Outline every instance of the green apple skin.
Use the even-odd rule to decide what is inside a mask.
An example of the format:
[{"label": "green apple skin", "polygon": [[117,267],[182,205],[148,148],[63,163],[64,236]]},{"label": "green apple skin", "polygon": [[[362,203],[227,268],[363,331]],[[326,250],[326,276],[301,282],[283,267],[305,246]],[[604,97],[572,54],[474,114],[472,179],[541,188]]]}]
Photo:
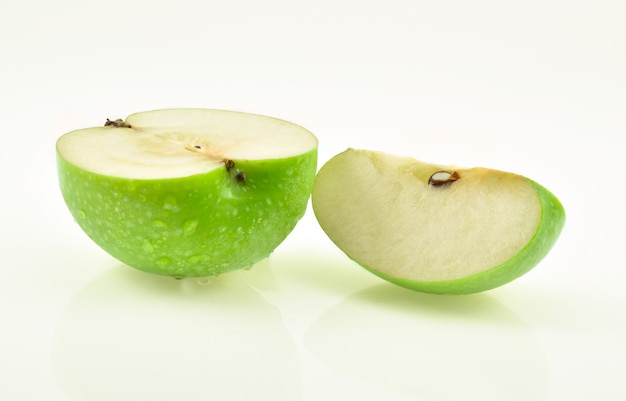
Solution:
[{"label": "green apple skin", "polygon": [[[234,167],[222,167],[206,173],[179,178],[157,179],[127,179],[96,174],[71,165],[57,153],[57,163],[61,193],[72,215],[88,236],[105,251],[123,263],[146,272],[180,278],[218,275],[232,270],[249,267],[270,255],[292,230],[305,212],[314,181],[317,161],[317,148],[299,156],[261,161],[234,160]],[[245,176],[236,176],[236,172],[244,172]]]},{"label": "green apple skin", "polygon": [[444,281],[417,281],[388,275],[377,271],[356,261],[362,267],[381,278],[399,286],[420,292],[444,295],[459,295],[483,292],[501,286],[518,278],[532,269],[548,254],[560,235],[565,223],[565,211],[560,201],[548,190],[536,182],[526,178],[535,190],[541,203],[542,215],[536,232],[531,241],[517,254],[506,262],[485,271],[463,278]]}]

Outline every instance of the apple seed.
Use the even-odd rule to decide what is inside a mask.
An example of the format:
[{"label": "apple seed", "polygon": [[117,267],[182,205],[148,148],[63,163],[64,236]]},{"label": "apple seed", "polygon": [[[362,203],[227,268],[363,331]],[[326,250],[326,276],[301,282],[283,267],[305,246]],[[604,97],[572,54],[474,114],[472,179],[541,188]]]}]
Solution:
[{"label": "apple seed", "polygon": [[432,174],[428,182],[430,185],[437,186],[441,186],[445,185],[450,184],[460,178],[459,174],[455,171],[451,172],[445,171],[439,171]]}]

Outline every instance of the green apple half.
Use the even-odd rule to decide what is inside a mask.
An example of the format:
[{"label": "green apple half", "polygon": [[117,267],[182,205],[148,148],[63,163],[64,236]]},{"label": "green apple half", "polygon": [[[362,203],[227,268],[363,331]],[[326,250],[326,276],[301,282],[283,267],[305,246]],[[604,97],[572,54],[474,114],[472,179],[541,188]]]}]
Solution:
[{"label": "green apple half", "polygon": [[125,120],[107,121],[106,126],[73,131],[62,136],[56,143],[58,169],[61,192],[70,211],[80,226],[96,244],[123,263],[147,272],[180,278],[209,276],[247,267],[270,255],[292,230],[305,212],[312,188],[317,166],[317,139],[312,133],[293,123],[261,115],[211,109],[165,109],[132,114]]},{"label": "green apple half", "polygon": [[349,149],[329,160],[318,172],[312,195],[312,206],[319,223],[330,239],[352,259],[371,272],[395,284],[418,291],[441,294],[464,294],[485,291],[507,283],[527,272],[540,262],[556,241],[565,223],[565,212],[557,198],[541,185],[520,175],[484,168],[463,169],[426,163],[413,159],[374,151]]}]

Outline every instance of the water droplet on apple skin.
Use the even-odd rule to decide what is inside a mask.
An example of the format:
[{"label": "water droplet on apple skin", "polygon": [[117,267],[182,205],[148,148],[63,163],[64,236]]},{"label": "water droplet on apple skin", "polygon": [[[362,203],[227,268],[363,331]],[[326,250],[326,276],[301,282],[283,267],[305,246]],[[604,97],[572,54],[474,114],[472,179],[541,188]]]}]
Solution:
[{"label": "water droplet on apple skin", "polygon": [[191,220],[187,220],[183,225],[183,235],[186,236],[190,236],[194,234],[199,224],[198,220],[193,219]]},{"label": "water droplet on apple skin", "polygon": [[154,247],[150,240],[146,239],[144,239],[142,249],[146,252],[151,253],[154,251]]},{"label": "water droplet on apple skin", "polygon": [[164,221],[159,219],[154,219],[152,222],[154,228],[163,229],[168,228],[169,225]]},{"label": "water droplet on apple skin", "polygon": [[164,200],[163,209],[164,210],[172,212],[176,212],[180,210],[180,206],[179,206],[177,201],[175,197],[169,196]]},{"label": "water droplet on apple skin", "polygon": [[171,260],[169,257],[165,257],[165,256],[156,260],[156,262],[159,266],[164,267],[166,267],[170,265],[171,264]]}]

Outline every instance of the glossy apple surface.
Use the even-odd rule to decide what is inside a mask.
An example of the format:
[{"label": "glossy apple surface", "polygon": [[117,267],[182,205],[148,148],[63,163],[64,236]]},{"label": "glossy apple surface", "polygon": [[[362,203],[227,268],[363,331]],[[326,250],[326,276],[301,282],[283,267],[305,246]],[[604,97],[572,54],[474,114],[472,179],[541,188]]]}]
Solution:
[{"label": "glossy apple surface", "polygon": [[418,291],[441,294],[464,294],[485,291],[505,284],[528,272],[544,258],[558,238],[565,222],[565,212],[559,200],[543,186],[521,175],[484,168],[465,169],[426,163],[414,159],[374,151],[349,149],[329,160],[319,171],[313,188],[312,205],[320,225],[332,241],[352,259],[373,273],[395,284]]},{"label": "glossy apple surface", "polygon": [[266,116],[229,111],[202,109],[168,109],[132,114],[125,120],[107,121],[106,126],[73,131],[61,137],[56,146],[60,188],[68,208],[80,226],[96,244],[123,263],[146,272],[177,277],[217,275],[231,270],[248,267],[271,254],[292,230],[305,212],[315,176],[317,157],[317,138],[299,125]]}]

